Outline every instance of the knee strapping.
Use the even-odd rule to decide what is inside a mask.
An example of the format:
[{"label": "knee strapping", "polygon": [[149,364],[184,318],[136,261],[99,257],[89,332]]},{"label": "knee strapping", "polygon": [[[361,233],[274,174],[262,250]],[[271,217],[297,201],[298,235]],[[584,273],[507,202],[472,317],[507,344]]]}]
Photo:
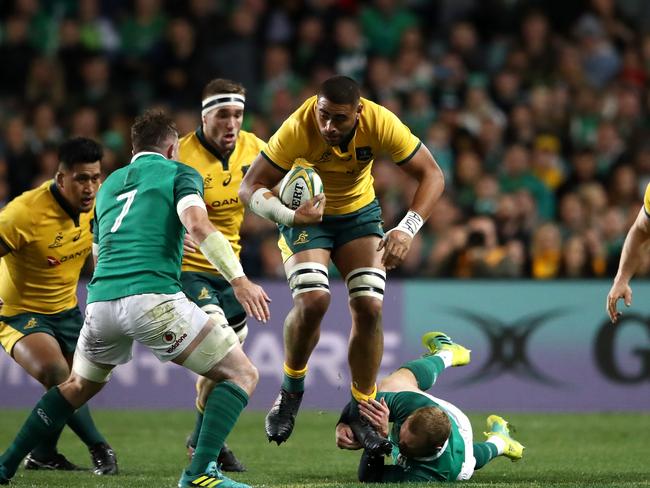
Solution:
[{"label": "knee strapping", "polygon": [[209,317],[219,325],[225,324],[230,326],[236,334],[239,340],[240,344],[243,344],[248,334],[248,329],[245,316],[241,321],[235,324],[229,324],[229,323],[222,308],[215,304],[207,304],[200,308],[207,313]]},{"label": "knee strapping", "polygon": [[79,352],[75,351],[72,370],[81,377],[87,380],[98,383],[105,383],[109,380],[112,373],[112,369],[107,369],[96,364],[89,360]]},{"label": "knee strapping", "polygon": [[299,294],[314,291],[322,291],[330,294],[327,267],[319,263],[311,262],[300,263],[292,267],[287,273],[289,286],[293,297]]},{"label": "knee strapping", "polygon": [[197,373],[202,375],[208,372],[232,350],[239,342],[235,333],[229,325],[225,324],[218,324],[214,326],[190,354],[182,364],[185,367]]},{"label": "knee strapping", "polygon": [[350,272],[345,279],[350,299],[366,296],[383,300],[385,288],[386,276],[385,272],[381,269],[369,267],[358,268]]}]

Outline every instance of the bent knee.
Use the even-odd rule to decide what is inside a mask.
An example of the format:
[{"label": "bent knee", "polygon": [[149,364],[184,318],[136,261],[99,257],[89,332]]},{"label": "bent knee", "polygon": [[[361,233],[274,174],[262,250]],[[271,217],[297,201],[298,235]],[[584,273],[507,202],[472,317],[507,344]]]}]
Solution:
[{"label": "bent knee", "polygon": [[375,329],[380,322],[382,315],[382,301],[378,299],[370,297],[360,297],[351,301],[350,306],[353,314],[357,320],[355,320],[357,326],[363,328],[367,327]]},{"label": "bent knee", "polygon": [[302,318],[309,320],[320,320],[326,313],[330,303],[330,294],[325,292],[317,291],[302,294],[295,297],[295,307]]},{"label": "bent knee", "polygon": [[250,364],[242,371],[242,377],[245,381],[246,385],[251,391],[255,389],[258,383],[259,379],[259,372],[257,368],[252,363],[248,363]]},{"label": "bent knee", "polygon": [[70,371],[66,363],[55,363],[53,364],[44,364],[33,367],[31,371],[33,377],[46,388],[49,389],[62,383],[68,379]]},{"label": "bent knee", "polygon": [[257,386],[259,379],[259,373],[257,368],[252,363],[248,362],[247,364],[243,364],[231,373],[233,375],[225,380],[235,384],[244,390],[249,395],[251,395]]}]

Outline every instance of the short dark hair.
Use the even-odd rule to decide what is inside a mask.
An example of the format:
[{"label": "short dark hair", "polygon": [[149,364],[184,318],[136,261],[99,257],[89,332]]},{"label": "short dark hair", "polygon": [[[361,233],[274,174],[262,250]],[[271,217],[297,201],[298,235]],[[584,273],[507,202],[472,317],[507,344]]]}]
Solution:
[{"label": "short dark hair", "polygon": [[359,102],[360,96],[360,89],[358,83],[350,77],[338,75],[327,79],[320,86],[318,94],[319,98],[323,97],[335,104],[342,104],[353,105]]},{"label": "short dark hair", "polygon": [[103,158],[103,147],[97,142],[91,139],[83,137],[76,137],[65,141],[58,147],[58,158],[60,165],[67,169],[71,169],[75,164],[86,163],[91,163],[99,161]]},{"label": "short dark hair", "polygon": [[150,151],[159,152],[165,149],[165,145],[170,138],[178,137],[178,131],[172,118],[163,111],[162,110],[149,110],[137,117],[131,128],[131,136],[133,149],[135,153],[143,151]]},{"label": "short dark hair", "polygon": [[204,99],[210,96],[222,93],[228,93],[244,95],[245,96],[246,92],[245,88],[239,83],[228,79],[216,78],[207,83],[203,90],[202,96]]}]

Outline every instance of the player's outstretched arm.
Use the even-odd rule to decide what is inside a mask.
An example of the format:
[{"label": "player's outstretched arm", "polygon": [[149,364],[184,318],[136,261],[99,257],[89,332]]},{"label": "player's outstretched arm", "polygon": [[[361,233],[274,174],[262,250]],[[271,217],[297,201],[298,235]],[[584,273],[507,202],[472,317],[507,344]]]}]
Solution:
[{"label": "player's outstretched arm", "polygon": [[193,205],[187,207],[179,213],[180,220],[192,237],[194,241],[199,243],[200,250],[212,264],[232,286],[237,300],[241,303],[247,314],[264,323],[270,319],[270,313],[268,305],[271,301],[263,288],[249,280],[245,275],[242,267],[228,240],[210,222],[204,205]]},{"label": "player's outstretched arm", "polygon": [[617,303],[619,299],[623,299],[626,306],[630,306],[632,302],[632,291],[629,283],[632,277],[639,267],[643,245],[650,239],[650,218],[646,213],[645,208],[642,207],[634,223],[627,234],[620,259],[618,271],[615,278],[606,300],[606,310],[612,323],[616,323],[617,319],[620,314],[617,310]]},{"label": "player's outstretched arm", "polygon": [[435,204],[444,190],[444,175],[430,152],[425,146],[421,145],[416,153],[409,162],[400,167],[419,182],[409,210],[400,223],[394,228],[388,231],[377,248],[378,252],[383,249],[382,264],[388,269],[393,269],[401,264],[409,251],[412,240],[431,213]]}]

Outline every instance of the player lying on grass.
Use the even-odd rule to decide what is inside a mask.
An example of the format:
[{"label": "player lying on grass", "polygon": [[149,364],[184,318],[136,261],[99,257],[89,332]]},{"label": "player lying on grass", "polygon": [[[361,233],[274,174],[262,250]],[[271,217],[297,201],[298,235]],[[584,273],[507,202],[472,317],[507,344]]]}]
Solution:
[{"label": "player lying on grass", "polygon": [[[425,393],[435,382],[440,373],[449,366],[463,366],[470,362],[470,350],[454,342],[442,332],[428,332],[421,340],[429,352],[421,358],[406,363],[379,384],[379,392],[375,400],[360,403],[359,410],[381,434],[388,437],[393,445],[392,454],[393,465],[384,465],[384,457],[364,450],[359,467],[359,480],[363,482],[417,482],[469,480],[475,470],[480,469],[497,456],[505,456],[514,461],[521,459],[524,447],[510,436],[508,422],[496,415],[490,415],[487,419],[487,442],[473,442],[472,427],[466,415],[459,409],[450,403]],[[361,445],[356,439],[347,422],[349,405],[344,409],[336,429],[336,442],[340,449],[361,449]],[[389,422],[394,423],[389,431]]]}]

